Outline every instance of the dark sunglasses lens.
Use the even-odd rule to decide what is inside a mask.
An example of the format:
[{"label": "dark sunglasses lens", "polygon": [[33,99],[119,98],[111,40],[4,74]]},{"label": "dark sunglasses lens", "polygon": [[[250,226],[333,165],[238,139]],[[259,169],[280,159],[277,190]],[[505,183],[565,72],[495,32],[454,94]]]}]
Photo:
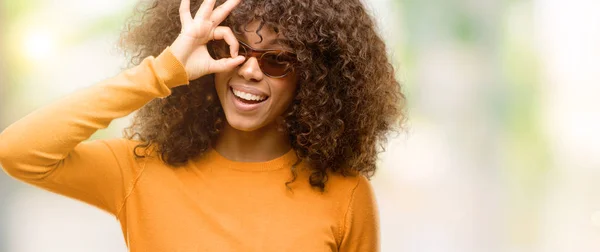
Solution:
[{"label": "dark sunglasses lens", "polygon": [[283,76],[291,70],[292,66],[293,59],[289,54],[283,53],[268,52],[263,54],[260,61],[260,66],[263,72],[273,77]]}]

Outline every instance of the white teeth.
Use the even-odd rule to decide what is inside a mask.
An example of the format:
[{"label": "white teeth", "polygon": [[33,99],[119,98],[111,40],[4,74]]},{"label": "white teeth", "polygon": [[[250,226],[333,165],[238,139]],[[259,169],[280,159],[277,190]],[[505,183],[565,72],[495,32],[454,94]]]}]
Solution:
[{"label": "white teeth", "polygon": [[267,98],[264,96],[259,96],[252,94],[232,89],[234,95],[238,97],[246,100],[261,101]]}]

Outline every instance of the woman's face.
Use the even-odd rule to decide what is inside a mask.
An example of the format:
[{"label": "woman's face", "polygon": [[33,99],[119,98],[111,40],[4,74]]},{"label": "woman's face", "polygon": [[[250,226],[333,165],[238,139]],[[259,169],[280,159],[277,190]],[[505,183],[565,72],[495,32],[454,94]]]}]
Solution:
[{"label": "woman's face", "polygon": [[[248,57],[244,63],[230,72],[216,73],[215,78],[216,90],[229,125],[238,130],[245,131],[254,131],[276,122],[277,117],[281,116],[293,100],[297,84],[297,78],[293,71],[282,78],[273,78],[264,74],[259,67],[258,59],[254,57]],[[260,23],[256,21],[249,24],[243,34],[237,35],[239,40],[255,49],[265,49],[282,50],[286,49],[277,41],[284,38],[265,25],[259,32],[263,40],[255,32]]]}]

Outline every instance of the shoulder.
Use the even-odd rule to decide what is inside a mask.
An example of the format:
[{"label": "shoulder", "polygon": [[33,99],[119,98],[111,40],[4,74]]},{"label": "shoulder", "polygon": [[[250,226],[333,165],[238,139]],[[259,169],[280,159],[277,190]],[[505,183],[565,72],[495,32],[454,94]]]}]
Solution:
[{"label": "shoulder", "polygon": [[109,139],[105,139],[99,140],[108,146],[116,155],[136,157],[134,156],[148,156],[146,157],[156,156],[155,152],[155,148],[152,146],[146,146],[142,141],[123,138],[113,138]]},{"label": "shoulder", "polygon": [[107,146],[112,152],[112,153],[119,162],[121,166],[126,167],[135,171],[139,172],[140,166],[144,163],[158,161],[158,156],[155,151],[155,148],[147,146],[142,141],[134,140],[123,138],[113,138],[109,139],[102,139],[97,141]]},{"label": "shoulder", "polygon": [[[348,200],[355,192],[371,191],[372,189],[370,180],[365,176],[359,173],[351,173],[344,175],[339,173],[328,171],[327,174],[327,179],[325,183],[325,188],[322,194],[327,197],[340,197]],[[303,162],[299,170],[297,180],[307,184],[312,173],[312,168]],[[318,188],[312,188],[317,192]]]},{"label": "shoulder", "polygon": [[331,173],[333,174],[328,174],[328,180],[326,184],[326,192],[337,195],[347,200],[347,204],[349,205],[353,203],[353,201],[360,200],[369,200],[370,198],[374,198],[373,194],[373,189],[370,180],[362,174],[354,174],[345,176],[340,174],[335,174]]},{"label": "shoulder", "polygon": [[[356,203],[357,198],[361,201],[370,200],[374,198],[374,195],[370,180],[362,174],[354,173],[345,175],[339,174],[341,173],[328,172],[324,190],[322,193],[318,188],[312,187],[309,189],[321,199],[331,201],[337,202],[338,206],[345,212],[351,205]],[[311,187],[308,183],[312,171],[304,167],[298,175],[297,180],[303,185],[300,187]]]}]

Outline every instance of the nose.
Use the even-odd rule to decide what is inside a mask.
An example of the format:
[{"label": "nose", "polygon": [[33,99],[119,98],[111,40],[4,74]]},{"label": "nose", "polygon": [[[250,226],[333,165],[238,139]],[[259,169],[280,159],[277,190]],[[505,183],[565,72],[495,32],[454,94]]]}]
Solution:
[{"label": "nose", "polygon": [[238,74],[248,81],[257,81],[255,82],[261,81],[263,77],[263,73],[260,69],[257,58],[255,57],[251,57],[246,60],[238,70]]}]

